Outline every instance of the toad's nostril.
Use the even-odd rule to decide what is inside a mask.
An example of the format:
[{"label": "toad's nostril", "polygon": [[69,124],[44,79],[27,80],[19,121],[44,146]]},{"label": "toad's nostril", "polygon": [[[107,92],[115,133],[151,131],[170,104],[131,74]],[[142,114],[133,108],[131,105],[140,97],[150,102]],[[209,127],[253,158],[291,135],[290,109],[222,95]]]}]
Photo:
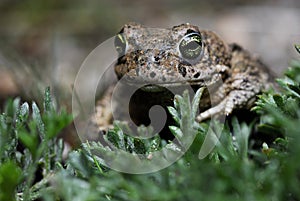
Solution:
[{"label": "toad's nostril", "polygon": [[159,64],[160,62],[160,57],[156,55],[155,57],[154,55],[152,59],[155,64]]},{"label": "toad's nostril", "polygon": [[201,75],[200,74],[198,71],[195,75],[194,73],[194,76],[192,77],[197,78]]}]

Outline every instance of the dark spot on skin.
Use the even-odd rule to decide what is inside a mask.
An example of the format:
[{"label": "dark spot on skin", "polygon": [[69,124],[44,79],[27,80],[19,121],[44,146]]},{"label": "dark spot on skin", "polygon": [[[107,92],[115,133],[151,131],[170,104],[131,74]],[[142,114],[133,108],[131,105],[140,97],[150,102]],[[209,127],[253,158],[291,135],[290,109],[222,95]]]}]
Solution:
[{"label": "dark spot on skin", "polygon": [[150,75],[151,78],[153,78],[157,75],[156,74],[155,72],[151,72]]},{"label": "dark spot on skin", "polygon": [[246,78],[244,78],[243,81],[244,83],[248,83],[250,81]]},{"label": "dark spot on skin", "polygon": [[178,69],[179,73],[184,77],[186,76],[187,72],[186,73],[186,68],[184,66],[180,65],[179,64]]},{"label": "dark spot on skin", "polygon": [[194,33],[197,32],[191,29],[188,29],[186,33],[186,35],[192,33]]},{"label": "dark spot on skin", "polygon": [[223,81],[226,80],[229,76],[230,75],[226,72],[221,72],[221,77]]},{"label": "dark spot on skin", "polygon": [[192,64],[184,60],[180,62],[182,63],[182,65],[188,66],[192,66]]},{"label": "dark spot on skin", "polygon": [[126,63],[126,59],[125,61],[124,56],[122,56],[118,58],[117,63],[118,64],[125,64]]},{"label": "dark spot on skin", "polygon": [[200,74],[198,71],[195,75],[194,73],[194,76],[192,77],[197,78],[201,75]]},{"label": "dark spot on skin", "polygon": [[231,44],[230,43],[231,50],[234,51],[242,51],[243,49],[241,46],[235,43]]},{"label": "dark spot on skin", "polygon": [[160,60],[159,56],[154,56],[154,63],[158,65],[160,65]]},{"label": "dark spot on skin", "polygon": [[143,58],[138,61],[141,63],[145,63],[145,59]]}]

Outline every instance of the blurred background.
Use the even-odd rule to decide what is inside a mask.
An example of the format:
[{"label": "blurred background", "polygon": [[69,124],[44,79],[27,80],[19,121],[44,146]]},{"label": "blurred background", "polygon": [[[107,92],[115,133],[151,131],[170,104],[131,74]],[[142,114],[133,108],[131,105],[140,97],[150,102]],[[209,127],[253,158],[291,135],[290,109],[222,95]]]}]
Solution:
[{"label": "blurred background", "polygon": [[77,72],[87,55],[102,42],[116,34],[125,23],[132,21],[138,22],[151,27],[171,27],[178,24],[188,22],[204,29],[209,29],[215,31],[227,42],[236,42],[252,52],[260,56],[267,65],[276,73],[280,75],[284,69],[288,67],[289,61],[298,57],[293,45],[300,42],[300,1],[294,0],[269,0],[265,1],[253,0],[240,1],[236,0],[225,1],[217,0],[207,1],[185,0],[153,0],[149,1],[131,0],[100,0],[74,1],[51,0],[0,0],[0,101],[4,101],[9,97],[20,96],[26,100],[38,99],[42,97],[41,94],[46,86],[51,86],[53,92],[60,103],[70,108],[71,100],[72,85]]}]

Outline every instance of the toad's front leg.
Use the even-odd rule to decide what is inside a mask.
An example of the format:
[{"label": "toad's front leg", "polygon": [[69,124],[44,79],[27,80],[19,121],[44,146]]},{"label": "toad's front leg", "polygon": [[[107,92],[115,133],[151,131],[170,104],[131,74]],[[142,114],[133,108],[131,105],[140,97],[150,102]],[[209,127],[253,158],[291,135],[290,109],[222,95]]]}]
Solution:
[{"label": "toad's front leg", "polygon": [[[244,69],[239,66],[235,66],[234,65],[232,69],[236,71],[236,73],[231,74],[231,78],[227,79],[222,86],[218,89],[216,93],[215,92],[216,99],[221,100],[214,105],[209,109],[199,114],[196,118],[198,122],[209,118],[216,115],[224,115],[228,116],[236,109],[249,109],[254,103],[257,95],[266,87],[268,82],[267,77],[263,72],[258,72],[258,69],[254,66],[248,66]],[[211,100],[213,104],[215,100]],[[214,98],[214,95],[211,97]],[[243,69],[243,71],[240,70]]]},{"label": "toad's front leg", "polygon": [[[236,109],[249,109],[253,105],[257,95],[266,89],[273,86],[273,77],[267,72],[269,71],[265,65],[257,58],[251,56],[248,52],[244,50],[236,44],[232,44],[231,47],[232,51],[231,58],[231,66],[229,72],[228,71],[229,78],[224,81],[223,85],[219,88],[215,94],[215,97],[217,100],[215,105],[209,109],[199,114],[196,119],[200,122],[211,117],[219,114],[224,115],[229,115]],[[213,104],[215,100],[211,100]]]},{"label": "toad's front leg", "polygon": [[242,90],[237,89],[232,91],[231,91],[221,102],[209,109],[205,111],[200,113],[196,118],[197,121],[200,122],[207,119],[217,115],[225,115],[227,116],[231,114],[233,110],[238,109],[244,108],[248,108],[252,106],[255,100],[257,93],[256,91],[252,91]]}]

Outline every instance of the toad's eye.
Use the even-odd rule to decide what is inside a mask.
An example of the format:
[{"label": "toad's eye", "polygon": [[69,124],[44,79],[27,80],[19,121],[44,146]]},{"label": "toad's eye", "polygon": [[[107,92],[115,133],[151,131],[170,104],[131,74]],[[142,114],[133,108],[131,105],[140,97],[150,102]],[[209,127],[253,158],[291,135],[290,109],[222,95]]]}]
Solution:
[{"label": "toad's eye", "polygon": [[122,56],[124,55],[127,47],[127,43],[125,38],[123,34],[121,33],[119,33],[116,37],[115,35],[115,40],[114,42],[115,48],[119,55]]},{"label": "toad's eye", "polygon": [[194,33],[189,33],[182,38],[179,44],[179,51],[181,55],[182,58],[187,60],[189,61],[193,61],[199,58],[202,52],[202,41],[200,33],[196,32],[192,32]]}]

